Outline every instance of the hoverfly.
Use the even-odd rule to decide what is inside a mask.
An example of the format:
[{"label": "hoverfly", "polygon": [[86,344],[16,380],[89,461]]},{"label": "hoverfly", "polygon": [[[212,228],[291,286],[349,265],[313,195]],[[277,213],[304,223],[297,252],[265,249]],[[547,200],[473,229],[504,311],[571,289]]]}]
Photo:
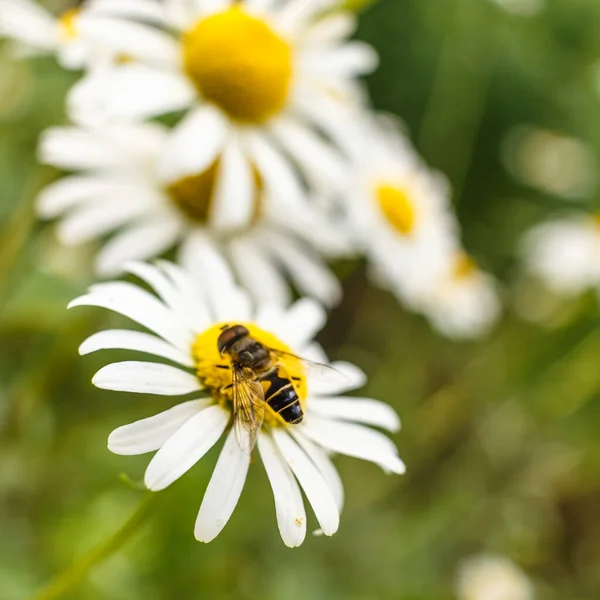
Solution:
[{"label": "hoverfly", "polygon": [[337,380],[346,381],[346,375],[325,364],[315,363],[286,352],[266,346],[251,336],[247,328],[241,325],[224,326],[217,342],[218,350],[221,355],[226,355],[231,359],[232,381],[230,385],[233,401],[233,426],[237,441],[242,449],[252,450],[265,417],[265,403],[288,424],[295,425],[303,421],[304,415],[296,387],[301,378],[288,374],[282,363],[282,359],[295,359],[304,367],[319,376]]}]

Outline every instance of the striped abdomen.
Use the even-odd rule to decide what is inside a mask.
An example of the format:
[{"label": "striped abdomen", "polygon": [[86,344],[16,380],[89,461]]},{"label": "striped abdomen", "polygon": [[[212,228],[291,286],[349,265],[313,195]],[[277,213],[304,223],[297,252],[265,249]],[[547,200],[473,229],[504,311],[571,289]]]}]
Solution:
[{"label": "striped abdomen", "polygon": [[262,376],[261,380],[264,390],[265,400],[272,410],[280,415],[286,423],[293,424],[298,424],[302,422],[304,416],[298,395],[291,379],[282,375],[277,367]]}]

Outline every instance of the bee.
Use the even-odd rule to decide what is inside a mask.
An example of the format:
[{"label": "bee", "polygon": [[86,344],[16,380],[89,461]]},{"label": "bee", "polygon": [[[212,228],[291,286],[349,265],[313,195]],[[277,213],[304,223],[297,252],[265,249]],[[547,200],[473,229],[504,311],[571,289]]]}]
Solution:
[{"label": "bee", "polygon": [[224,326],[217,342],[219,354],[230,357],[232,374],[232,383],[226,387],[232,390],[233,406],[233,427],[239,445],[244,449],[252,450],[265,416],[265,404],[291,426],[299,424],[305,419],[297,389],[300,378],[287,372],[282,359],[294,359],[310,371],[325,374],[330,378],[336,377],[346,378],[338,371],[330,366],[311,362],[286,352],[266,346],[251,336],[249,330],[241,324]]}]

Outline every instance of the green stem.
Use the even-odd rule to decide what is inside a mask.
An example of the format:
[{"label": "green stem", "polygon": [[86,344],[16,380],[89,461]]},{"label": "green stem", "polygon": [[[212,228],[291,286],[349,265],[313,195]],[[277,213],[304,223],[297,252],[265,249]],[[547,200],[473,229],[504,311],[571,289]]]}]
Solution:
[{"label": "green stem", "polygon": [[148,493],[143,499],[139,506],[129,519],[114,535],[82,557],[68,569],[57,576],[35,595],[30,600],[57,600],[63,597],[83,582],[90,571],[103,562],[120,549],[138,532],[147,519],[161,494]]}]

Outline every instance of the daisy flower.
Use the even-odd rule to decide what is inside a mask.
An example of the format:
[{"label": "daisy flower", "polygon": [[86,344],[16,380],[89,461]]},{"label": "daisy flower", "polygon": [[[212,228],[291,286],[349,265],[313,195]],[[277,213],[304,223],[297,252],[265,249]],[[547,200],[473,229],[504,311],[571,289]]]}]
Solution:
[{"label": "daisy flower", "polygon": [[450,261],[446,272],[421,299],[421,309],[438,331],[450,338],[476,338],[487,334],[499,317],[501,309],[494,278],[480,270],[472,258],[462,252],[457,252]]},{"label": "daisy flower", "polygon": [[57,228],[59,238],[65,245],[75,245],[116,232],[104,245],[97,256],[96,269],[101,276],[119,275],[128,261],[157,257],[174,246],[178,247],[179,261],[189,272],[203,271],[207,253],[220,252],[234,269],[240,281],[257,300],[287,305],[291,299],[288,278],[298,291],[331,305],[340,298],[340,285],[321,257],[338,255],[348,249],[348,243],[317,208],[313,208],[294,178],[286,178],[286,169],[280,170],[280,161],[264,148],[257,148],[263,167],[261,175],[246,162],[238,145],[232,142],[207,169],[183,178],[173,177],[172,158],[168,147],[169,129],[159,124],[140,123],[84,127],[73,126],[52,128],[42,136],[39,151],[41,162],[78,173],[58,180],[43,190],[38,201],[39,213],[46,218],[62,217]]},{"label": "daisy flower", "polygon": [[534,596],[533,587],[529,579],[518,566],[504,557],[489,555],[479,555],[466,560],[461,566],[456,584],[458,600],[533,600]]},{"label": "daisy flower", "polygon": [[522,254],[527,270],[538,278],[551,290],[561,295],[573,296],[600,284],[600,221],[596,215],[577,214],[543,223],[534,227],[524,236],[522,244]]},{"label": "daisy flower", "polygon": [[[71,8],[57,17],[32,0],[0,0],[0,36],[4,36],[16,42],[16,49],[19,54],[31,55],[42,54],[55,54],[62,67],[76,70],[93,66],[109,58],[110,53],[107,47],[87,35],[81,25],[84,14],[113,15],[129,15],[132,11],[124,11],[119,4],[120,0],[93,0],[85,4],[83,8]],[[153,3],[133,0],[132,4],[137,4],[141,7],[135,14],[140,17],[145,11],[147,19],[152,12],[160,14],[158,6],[152,7]]]},{"label": "daisy flower", "polygon": [[232,425],[232,364],[228,353],[220,353],[217,344],[225,326],[244,325],[255,340],[269,348],[288,353],[278,364],[293,380],[305,418],[300,425],[290,425],[266,403],[264,423],[258,435],[257,448],[272,488],[279,529],[284,543],[292,548],[301,544],[306,534],[306,515],[301,492],[302,488],[325,536],[337,532],[343,500],[343,486],[330,458],[331,453],[343,454],[373,462],[388,472],[402,474],[405,468],[392,441],[369,425],[397,432],[400,420],[389,406],[374,400],[340,395],[363,385],[366,377],[356,366],[341,362],[331,364],[343,377],[328,381],[315,376],[295,356],[327,363],[327,358],[312,338],[326,320],[320,304],[304,298],[287,310],[264,304],[254,311],[246,294],[236,288],[221,260],[215,254],[201,284],[170,263],[162,262],[157,267],[135,262],[129,269],[155,290],[156,296],[131,283],[113,282],[94,285],[87,294],[73,301],[70,306],[97,306],[118,312],[137,322],[153,333],[119,330],[98,332],[82,344],[80,354],[115,348],[138,351],[158,357],[162,362],[119,362],[103,367],[92,380],[101,389],[172,396],[193,394],[197,397],[180,403],[165,412],[116,429],[109,435],[108,448],[117,454],[132,455],[156,452],[145,471],[144,483],[151,491],[161,491],[183,475],[224,436],[226,440],[203,498],[195,526],[195,538],[208,543],[225,527],[240,497],[251,462],[249,447],[239,443]]},{"label": "daisy flower", "polygon": [[[337,0],[292,0],[280,3],[269,0],[190,0],[164,0],[162,20],[157,24],[107,16],[90,15],[85,24],[91,36],[130,58],[129,62],[91,73],[72,88],[68,103],[70,114],[76,122],[102,122],[127,119],[141,120],[176,111],[186,111],[169,142],[177,178],[192,176],[207,169],[233,144],[238,145],[235,167],[244,173],[252,168],[262,177],[266,152],[279,162],[282,179],[301,176],[305,184],[338,190],[346,184],[347,168],[342,149],[356,143],[351,122],[361,103],[361,91],[355,77],[373,70],[377,57],[371,47],[359,42],[345,40],[355,27],[355,17],[346,12],[330,12],[339,5]],[[133,0],[121,0],[125,5]]]},{"label": "daisy flower", "polygon": [[448,183],[441,175],[430,171],[423,163],[395,122],[385,116],[366,124],[362,151],[355,156],[355,181],[350,194],[350,218],[352,226],[358,236],[380,282],[394,291],[402,301],[414,308],[418,306],[421,296],[444,271],[449,257],[457,246],[457,227],[450,207]]}]

